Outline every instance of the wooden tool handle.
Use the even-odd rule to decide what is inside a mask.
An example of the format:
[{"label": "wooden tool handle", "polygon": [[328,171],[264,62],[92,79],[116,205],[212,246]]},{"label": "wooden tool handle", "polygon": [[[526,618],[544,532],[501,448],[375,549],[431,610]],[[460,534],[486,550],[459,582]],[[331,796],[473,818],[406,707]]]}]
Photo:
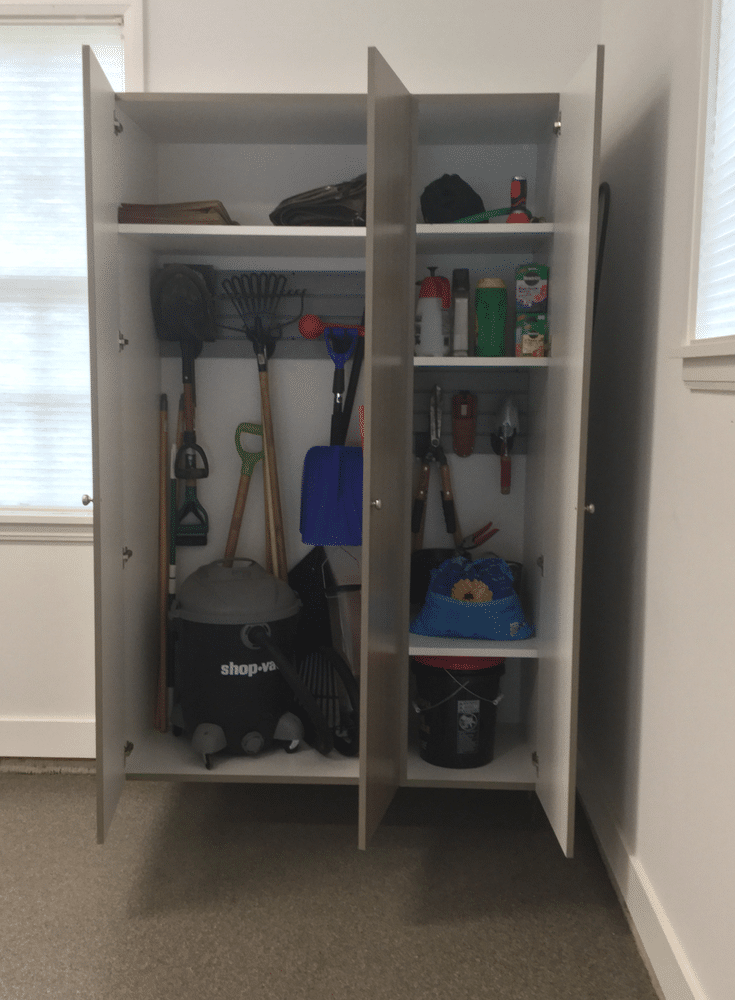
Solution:
[{"label": "wooden tool handle", "polygon": [[501,494],[504,495],[510,494],[511,488],[511,460],[510,455],[504,454],[500,456],[501,468]]},{"label": "wooden tool handle", "polygon": [[265,523],[265,568],[268,573],[273,575],[274,571],[274,562],[273,564],[275,543],[274,538],[274,526],[273,522],[267,458],[264,453],[263,465],[264,469],[264,501]]},{"label": "wooden tool handle", "polygon": [[272,422],[267,371],[259,371],[259,377],[261,392],[261,400],[265,469],[270,497],[269,506],[272,518],[274,547],[273,552],[274,567],[272,574],[282,580],[287,581],[287,566],[284,533]]},{"label": "wooden tool handle", "polygon": [[223,565],[228,568],[232,566],[235,556],[246,502],[250,483],[250,476],[241,475],[239,483],[224,555]]},{"label": "wooden tool handle", "polygon": [[184,426],[186,431],[190,433],[194,431],[195,419],[195,413],[194,390],[191,383],[185,383],[183,387],[184,407]]}]

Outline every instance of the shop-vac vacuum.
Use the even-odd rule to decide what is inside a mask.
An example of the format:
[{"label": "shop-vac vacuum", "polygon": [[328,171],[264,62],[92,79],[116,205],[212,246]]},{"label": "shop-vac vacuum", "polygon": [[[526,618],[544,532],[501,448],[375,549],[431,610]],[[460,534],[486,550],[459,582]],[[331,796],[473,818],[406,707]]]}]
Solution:
[{"label": "shop-vac vacuum", "polygon": [[297,625],[302,606],[299,597],[287,584],[268,573],[251,559],[235,559],[229,568],[220,561],[204,565],[190,575],[180,588],[171,614],[176,640],[173,723],[174,734],[190,739],[195,752],[202,755],[206,768],[211,768],[213,755],[221,751],[237,755],[253,755],[278,746],[295,753],[308,730],[310,744],[325,756],[333,749],[333,735],[319,706],[295,668]]}]

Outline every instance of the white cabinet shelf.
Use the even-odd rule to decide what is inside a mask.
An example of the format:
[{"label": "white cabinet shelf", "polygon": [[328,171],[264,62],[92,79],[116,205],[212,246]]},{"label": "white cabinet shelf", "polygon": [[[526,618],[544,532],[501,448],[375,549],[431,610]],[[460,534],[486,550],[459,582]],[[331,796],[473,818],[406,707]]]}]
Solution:
[{"label": "white cabinet shelf", "polygon": [[531,254],[548,250],[555,227],[552,223],[524,224],[510,224],[502,222],[482,224],[417,224],[417,253],[424,255],[449,253],[466,255],[479,254]]},{"label": "white cabinet shelf", "polygon": [[[119,233],[145,244],[157,253],[263,256],[268,257],[365,257],[366,227],[291,226],[223,226],[140,224],[118,224]],[[555,227],[551,224],[522,224],[436,225],[418,224],[416,228],[416,252],[423,254],[503,254],[525,254],[539,252],[548,246]]]},{"label": "white cabinet shelf", "polygon": [[539,645],[534,638],[508,642],[473,639],[475,640],[425,636],[409,633],[409,652],[411,656],[434,656],[457,657],[464,655],[474,657],[493,657],[534,659],[539,657]]},{"label": "white cabinet shelf", "polygon": [[423,369],[477,370],[497,368],[517,368],[521,369],[550,367],[550,358],[546,357],[542,358],[528,357],[521,358],[509,356],[497,357],[451,357],[414,357],[414,369]]},{"label": "white cabinet shelf", "polygon": [[333,750],[327,758],[303,744],[296,753],[288,754],[281,750],[272,750],[257,757],[217,756],[210,771],[205,768],[188,741],[148,730],[133,739],[133,749],[127,760],[126,775],[129,779],[144,780],[172,780],[206,782],[308,783],[327,784],[357,784],[359,779],[359,765],[357,758],[346,758]]},{"label": "white cabinet shelf", "polygon": [[181,225],[175,226],[120,224],[117,229],[120,234],[140,242],[156,254],[248,257],[337,258],[365,258],[365,227],[327,227],[223,226]]},{"label": "white cabinet shelf", "polygon": [[496,730],[493,761],[481,767],[468,769],[457,769],[441,767],[428,763],[421,758],[417,746],[412,742],[408,749],[405,778],[401,783],[406,786],[443,787],[448,788],[533,789],[538,778],[533,762],[533,747],[519,726],[499,725]]}]

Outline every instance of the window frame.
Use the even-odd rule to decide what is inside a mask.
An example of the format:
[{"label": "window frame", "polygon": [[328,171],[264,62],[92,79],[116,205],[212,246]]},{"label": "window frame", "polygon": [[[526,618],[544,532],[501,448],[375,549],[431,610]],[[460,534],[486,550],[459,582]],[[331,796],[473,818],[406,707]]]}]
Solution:
[{"label": "window frame", "polygon": [[[141,92],[145,91],[143,28],[143,0],[115,0],[105,3],[94,2],[60,3],[51,4],[34,0],[21,4],[5,0],[0,0],[0,22],[12,20],[29,23],[37,20],[67,22],[74,19],[82,21],[97,18],[121,18],[123,22],[123,45],[126,92]],[[80,511],[58,510],[51,508],[39,508],[24,510],[0,509],[0,542],[31,543],[35,542],[92,543],[92,507],[82,507],[80,496]]]},{"label": "window frame", "polygon": [[735,335],[709,338],[696,338],[696,329],[701,231],[704,196],[704,183],[708,136],[710,129],[710,97],[716,84],[717,56],[719,45],[719,22],[720,0],[707,0],[703,15],[695,169],[689,295],[685,343],[675,356],[682,358],[684,383],[692,390],[716,392],[735,392]]}]

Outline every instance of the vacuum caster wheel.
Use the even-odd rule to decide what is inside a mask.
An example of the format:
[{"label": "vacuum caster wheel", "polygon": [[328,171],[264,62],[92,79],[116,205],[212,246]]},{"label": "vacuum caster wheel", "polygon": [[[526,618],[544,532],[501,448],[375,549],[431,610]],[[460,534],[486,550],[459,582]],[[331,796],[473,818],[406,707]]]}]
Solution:
[{"label": "vacuum caster wheel", "polygon": [[212,765],[212,755],[226,748],[227,742],[224,732],[217,724],[203,723],[198,725],[192,737],[192,747],[197,754],[201,754],[206,768],[211,771]]}]

